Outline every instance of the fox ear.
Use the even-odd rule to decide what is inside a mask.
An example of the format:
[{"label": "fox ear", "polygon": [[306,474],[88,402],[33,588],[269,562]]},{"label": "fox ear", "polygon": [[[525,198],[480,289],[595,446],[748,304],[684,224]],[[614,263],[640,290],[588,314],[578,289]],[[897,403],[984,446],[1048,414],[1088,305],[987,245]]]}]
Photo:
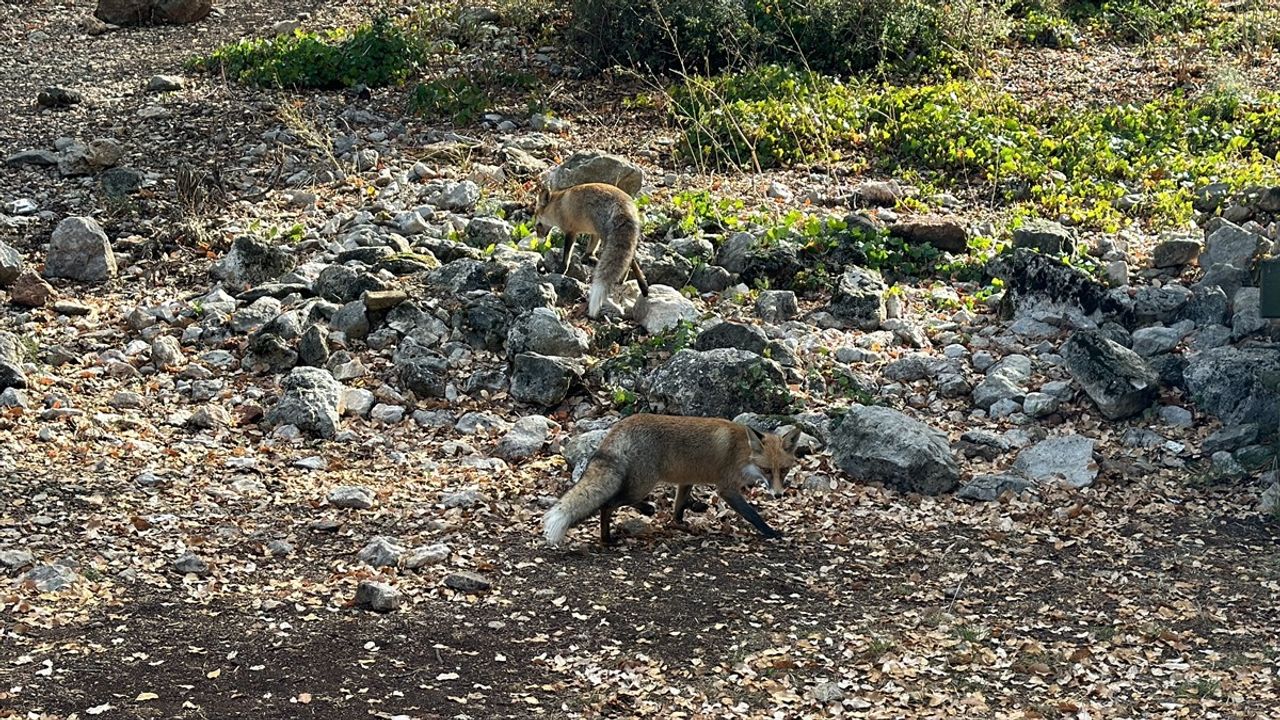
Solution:
[{"label": "fox ear", "polygon": [[753,452],[763,452],[764,439],[762,435],[752,427],[743,425],[747,432],[749,444]]},{"label": "fox ear", "polygon": [[803,434],[802,428],[798,427],[794,427],[782,437],[782,443],[785,450],[789,453],[794,453]]}]

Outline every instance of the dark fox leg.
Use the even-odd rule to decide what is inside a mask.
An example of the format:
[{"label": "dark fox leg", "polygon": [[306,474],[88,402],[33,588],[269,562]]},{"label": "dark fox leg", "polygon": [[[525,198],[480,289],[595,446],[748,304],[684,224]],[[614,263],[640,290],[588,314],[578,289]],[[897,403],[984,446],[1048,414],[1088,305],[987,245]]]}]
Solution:
[{"label": "dark fox leg", "polygon": [[692,485],[682,485],[678,487],[674,510],[674,519],[677,524],[684,524],[683,516],[686,511],[698,513],[704,512],[708,509],[708,505],[704,502],[692,498]]},{"label": "dark fox leg", "polygon": [[761,517],[754,507],[739,492],[720,490],[719,494],[733,509],[745,518],[764,536],[771,539],[781,537],[781,533],[771,528]]},{"label": "dark fox leg", "polygon": [[565,237],[563,260],[562,275],[567,275],[569,271],[576,240],[576,234],[572,233],[568,233]]},{"label": "dark fox leg", "polygon": [[656,508],[652,503],[645,501],[638,502],[630,504],[636,510],[642,514],[650,517],[656,514]]},{"label": "dark fox leg", "polygon": [[632,273],[638,284],[642,295],[647,297],[649,294],[649,287],[645,276],[637,259],[633,256],[631,263]]},{"label": "dark fox leg", "polygon": [[602,545],[607,546],[612,543],[610,528],[610,521],[613,508],[611,505],[605,505],[600,512],[600,541]]}]

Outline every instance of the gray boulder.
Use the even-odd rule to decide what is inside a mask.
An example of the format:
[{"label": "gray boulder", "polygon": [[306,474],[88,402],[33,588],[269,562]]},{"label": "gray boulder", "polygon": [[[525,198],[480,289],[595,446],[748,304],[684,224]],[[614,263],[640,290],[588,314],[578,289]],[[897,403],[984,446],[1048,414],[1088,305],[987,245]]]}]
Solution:
[{"label": "gray boulder", "polygon": [[1070,232],[1059,223],[1048,220],[1033,218],[1025,222],[1019,227],[1012,231],[1012,246],[1016,248],[1028,248],[1042,253],[1056,256],[1072,253],[1074,241]]},{"label": "gray boulder", "polygon": [[552,309],[539,307],[516,319],[512,324],[506,338],[507,353],[511,356],[526,352],[531,352],[543,355],[565,357],[581,357],[586,353],[589,343],[586,333],[565,321]]},{"label": "gray boulder", "polygon": [[553,192],[584,183],[605,183],[616,186],[633,196],[638,194],[643,184],[644,178],[643,170],[636,164],[620,156],[608,154],[595,150],[587,150],[572,154],[559,165],[548,172],[544,179],[545,185]]},{"label": "gray boulder", "polygon": [[1136,353],[1106,338],[1099,331],[1083,330],[1075,333],[1062,347],[1063,364],[1071,376],[1097,405],[1104,417],[1114,420],[1127,418],[1144,411],[1154,400],[1158,391],[1159,376]]},{"label": "gray boulder", "polygon": [[276,280],[294,268],[296,263],[293,253],[283,247],[273,245],[263,240],[247,235],[243,235],[236,238],[227,254],[211,267],[211,271],[214,276],[236,289],[248,286],[254,286]]},{"label": "gray boulder", "polygon": [[830,444],[833,460],[844,472],[861,481],[881,481],[899,491],[935,495],[950,491],[959,484],[959,470],[945,434],[897,411],[885,407],[854,405],[832,430]]},{"label": "gray boulder", "polygon": [[393,363],[401,383],[407,389],[420,398],[445,396],[448,377],[448,362],[438,355],[435,350],[410,336],[403,339],[393,354]]},{"label": "gray boulder", "polygon": [[1267,251],[1271,242],[1262,236],[1244,229],[1232,223],[1222,220],[1217,228],[1206,237],[1204,250],[1199,256],[1200,267],[1207,269],[1220,264],[1229,265],[1247,270],[1252,267],[1254,260]]},{"label": "gray boulder", "polygon": [[1142,286],[1135,295],[1133,312],[1137,320],[1144,323],[1153,322],[1166,323],[1171,322],[1179,315],[1194,296],[1194,292],[1178,284],[1168,284],[1162,287]]},{"label": "gray boulder", "polygon": [[972,396],[976,405],[987,410],[994,404],[1003,400],[1010,400],[1021,402],[1026,393],[1026,384],[1029,382],[1032,368],[1030,359],[1024,355],[1014,354],[1005,357],[988,369],[985,378],[973,391]]},{"label": "gray boulder", "polygon": [[648,401],[660,412],[681,415],[732,418],[743,412],[780,413],[787,411],[792,399],[783,369],[778,363],[746,350],[730,347],[704,351],[685,349],[678,352],[649,376],[647,383],[649,390]]},{"label": "gray boulder", "polygon": [[636,259],[650,285],[665,285],[675,288],[682,288],[688,285],[693,271],[693,263],[664,243],[649,242],[640,244],[636,252]]},{"label": "gray boulder", "polygon": [[118,271],[116,261],[106,234],[95,220],[89,217],[68,217],[61,221],[52,233],[49,251],[44,272],[45,277],[64,278],[89,282],[97,282],[115,277]]},{"label": "gray boulder", "polygon": [[655,334],[677,326],[680,322],[691,322],[697,319],[699,313],[696,305],[676,289],[663,285],[651,285],[649,295],[639,297],[628,313],[632,319],[643,327],[649,334]]},{"label": "gray boulder", "polygon": [[367,271],[343,265],[333,264],[322,269],[313,284],[314,293],[333,303],[344,304],[362,298],[365,292],[391,290],[391,284]]},{"label": "gray boulder", "polygon": [[737,348],[757,354],[763,354],[769,342],[768,337],[757,327],[741,323],[729,322],[722,322],[698,334],[693,345],[693,349],[701,351],[723,348]]},{"label": "gray boulder", "polygon": [[481,216],[473,219],[466,225],[465,240],[468,245],[482,249],[506,243],[512,239],[513,231],[511,224],[501,218],[489,216]]},{"label": "gray boulder", "polygon": [[282,382],[282,396],[275,406],[266,414],[265,421],[270,426],[292,425],[306,432],[310,432],[324,438],[333,438],[338,432],[342,386],[328,371],[310,367],[295,367]]},{"label": "gray boulder", "polygon": [[526,459],[538,453],[549,439],[552,429],[557,426],[554,422],[542,415],[530,415],[517,420],[498,443],[493,452],[493,455],[509,462]]},{"label": "gray boulder", "polygon": [[1199,239],[1184,237],[1172,237],[1162,241],[1152,251],[1152,265],[1157,268],[1171,268],[1184,266],[1195,260],[1200,254],[1203,248],[1203,244]]},{"label": "gray boulder", "polygon": [[758,316],[766,322],[777,324],[794,318],[799,313],[797,298],[795,292],[788,290],[766,290],[761,292],[756,301],[755,309]]},{"label": "gray boulder", "polygon": [[538,308],[551,308],[556,306],[559,298],[555,286],[532,266],[524,265],[509,273],[502,295],[503,301],[514,310],[523,311]]},{"label": "gray boulder", "polygon": [[22,256],[17,250],[1,241],[0,244],[0,288],[6,287],[13,283],[22,274],[23,266]]},{"label": "gray boulder", "polygon": [[1280,421],[1280,354],[1274,347],[1260,348],[1219,347],[1202,352],[1192,357],[1184,371],[1184,378],[1190,398],[1200,409],[1218,417],[1226,426],[1253,423],[1266,427],[1275,427]]},{"label": "gray boulder", "polygon": [[389,612],[398,609],[402,602],[402,594],[390,584],[368,580],[362,580],[358,585],[354,603],[357,607],[365,607],[376,612]]},{"label": "gray boulder", "polygon": [[1238,290],[1233,299],[1232,334],[1233,339],[1238,340],[1266,329],[1271,321],[1261,316],[1261,303],[1260,288],[1254,287],[1245,287]]},{"label": "gray boulder", "polygon": [[989,502],[997,499],[1006,492],[1020,494],[1033,488],[1035,484],[1031,481],[1013,474],[984,474],[975,476],[972,480],[956,491],[956,497],[960,499]]},{"label": "gray boulder", "polygon": [[886,317],[884,294],[887,289],[883,280],[878,272],[854,266],[845,269],[833,293],[832,298],[827,310],[836,318],[851,327],[866,331],[877,330]]},{"label": "gray boulder", "polygon": [[1157,325],[1138,329],[1131,334],[1131,349],[1140,356],[1148,357],[1171,352],[1176,348],[1183,338],[1190,334],[1195,325],[1189,321],[1183,321],[1170,327]]},{"label": "gray boulder", "polygon": [[29,385],[22,367],[21,356],[21,347],[18,337],[6,331],[0,331],[0,391],[10,388],[24,389]]},{"label": "gray boulder", "polygon": [[1092,484],[1098,473],[1098,467],[1093,458],[1094,440],[1078,435],[1069,435],[1045,439],[1020,451],[1014,463],[1013,469],[1022,476],[1036,483],[1064,482],[1073,487],[1085,487]]},{"label": "gray boulder", "polygon": [[554,407],[566,398],[570,389],[580,378],[581,368],[571,360],[528,352],[514,356],[510,392],[512,397],[518,401],[541,407]]},{"label": "gray boulder", "polygon": [[1193,290],[1192,298],[1180,309],[1177,316],[1179,320],[1189,320],[1198,328],[1216,325],[1222,325],[1226,323],[1229,315],[1229,299],[1221,287],[1197,285]]},{"label": "gray boulder", "polygon": [[964,227],[955,219],[939,216],[925,216],[894,224],[890,228],[890,234],[912,244],[927,244],[945,252],[962,253],[967,252],[968,234]]}]

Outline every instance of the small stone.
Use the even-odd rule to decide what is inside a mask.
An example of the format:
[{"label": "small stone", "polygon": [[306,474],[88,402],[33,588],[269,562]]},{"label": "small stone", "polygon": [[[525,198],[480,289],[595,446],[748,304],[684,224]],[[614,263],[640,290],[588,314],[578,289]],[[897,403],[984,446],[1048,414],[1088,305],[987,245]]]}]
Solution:
[{"label": "small stone", "polygon": [[294,554],[294,548],[292,544],[284,540],[279,539],[270,541],[266,544],[265,548],[269,556],[274,557],[286,557]]},{"label": "small stone", "polygon": [[8,288],[10,302],[18,306],[34,308],[43,306],[56,296],[56,292],[52,286],[42,278],[32,269],[25,269]]},{"label": "small stone", "polygon": [[79,580],[79,575],[70,568],[59,564],[46,564],[34,567],[21,577],[20,583],[32,585],[38,592],[55,592],[65,589]]},{"label": "small stone", "polygon": [[327,497],[328,504],[341,508],[368,509],[373,507],[375,499],[375,494],[371,489],[361,486],[341,486],[332,490]]},{"label": "small stone", "polygon": [[392,586],[386,583],[364,580],[358,584],[355,600],[355,605],[368,608],[377,612],[390,612],[399,608],[402,601],[402,594]]},{"label": "small stone", "polygon": [[449,574],[443,580],[445,586],[458,591],[468,593],[474,593],[487,590],[491,587],[491,581],[479,574],[466,571],[457,571]]},{"label": "small stone", "polygon": [[915,244],[928,244],[942,251],[956,253],[966,252],[968,248],[968,233],[962,224],[953,219],[940,216],[924,216],[890,226],[890,234]]},{"label": "small stone", "polygon": [[43,108],[66,108],[82,102],[83,98],[82,94],[77,90],[60,86],[49,86],[40,91],[37,96],[37,104]]},{"label": "small stone", "polygon": [[367,545],[357,554],[359,560],[373,567],[394,567],[398,565],[400,558],[406,550],[396,539],[384,536],[378,536],[371,539]]},{"label": "small stone", "polygon": [[44,273],[46,277],[64,278],[92,282],[107,280],[117,275],[116,261],[106,234],[95,220],[89,217],[67,217],[59,223],[52,235]]},{"label": "small stone", "polygon": [[392,425],[400,423],[403,419],[405,415],[405,407],[380,403],[371,408],[370,417],[375,421],[384,424]]},{"label": "small stone", "polygon": [[1019,476],[1008,474],[983,474],[976,476],[968,483],[956,491],[956,497],[961,499],[988,502],[994,501],[1007,492],[1020,494],[1034,487],[1035,483]]},{"label": "small stone", "polygon": [[1176,406],[1163,406],[1159,408],[1159,415],[1162,421],[1166,424],[1174,427],[1187,428],[1193,427],[1194,423],[1194,418],[1192,412],[1184,408]]},{"label": "small stone", "polygon": [[187,426],[199,429],[216,429],[231,426],[231,417],[227,410],[217,405],[206,405],[195,412],[187,419]]},{"label": "small stone", "polygon": [[406,569],[415,570],[431,565],[437,565],[447,561],[451,553],[450,547],[442,542],[432,545],[415,549],[408,554],[404,559],[403,565]]},{"label": "small stone", "polygon": [[203,576],[209,574],[209,566],[205,561],[193,553],[188,552],[176,560],[173,565],[174,569],[183,574],[194,574],[199,576]]},{"label": "small stone", "polygon": [[441,504],[446,508],[459,508],[463,509],[472,508],[480,502],[481,498],[478,488],[471,487],[462,490],[444,494],[441,498]]},{"label": "small stone", "polygon": [[1163,241],[1155,247],[1152,253],[1152,263],[1155,268],[1167,268],[1180,267],[1191,263],[1198,257],[1203,248],[1203,243],[1197,239],[1191,238],[1172,238]]},{"label": "small stone", "polygon": [[187,82],[184,77],[173,75],[161,75],[152,76],[148,82],[146,88],[147,92],[170,92],[180,90],[184,88]]},{"label": "small stone", "polygon": [[1059,223],[1047,220],[1034,218],[1026,221],[1012,232],[1012,245],[1016,248],[1029,248],[1048,255],[1055,255],[1072,254],[1074,241],[1070,232]]},{"label": "small stone", "polygon": [[10,571],[17,570],[30,565],[34,564],[34,556],[30,552],[23,550],[0,550],[0,566]]},{"label": "small stone", "polygon": [[1129,275],[1130,271],[1128,263],[1123,260],[1115,260],[1107,264],[1106,272],[1107,282],[1110,287],[1126,287],[1129,283]]},{"label": "small stone", "polygon": [[1098,467],[1092,458],[1095,440],[1077,435],[1070,435],[1045,439],[1021,451],[1014,463],[1014,470],[1025,477],[1036,482],[1062,481],[1075,488],[1090,486],[1098,474]]},{"label": "small stone", "polygon": [[1027,393],[1023,403],[1023,411],[1030,417],[1038,419],[1051,415],[1058,410],[1060,402],[1059,398],[1053,395],[1037,392]]}]

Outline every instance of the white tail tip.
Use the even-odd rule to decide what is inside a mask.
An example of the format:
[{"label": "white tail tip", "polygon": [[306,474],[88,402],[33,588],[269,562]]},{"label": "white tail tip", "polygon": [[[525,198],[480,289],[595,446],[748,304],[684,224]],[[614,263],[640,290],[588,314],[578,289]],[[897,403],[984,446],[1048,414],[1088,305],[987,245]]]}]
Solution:
[{"label": "white tail tip", "polygon": [[588,308],[588,316],[593,319],[598,318],[604,302],[607,298],[608,294],[608,289],[604,284],[597,281],[592,283],[589,293]]},{"label": "white tail tip", "polygon": [[544,535],[549,546],[559,546],[563,540],[572,521],[562,505],[557,504],[547,512],[544,518]]}]

